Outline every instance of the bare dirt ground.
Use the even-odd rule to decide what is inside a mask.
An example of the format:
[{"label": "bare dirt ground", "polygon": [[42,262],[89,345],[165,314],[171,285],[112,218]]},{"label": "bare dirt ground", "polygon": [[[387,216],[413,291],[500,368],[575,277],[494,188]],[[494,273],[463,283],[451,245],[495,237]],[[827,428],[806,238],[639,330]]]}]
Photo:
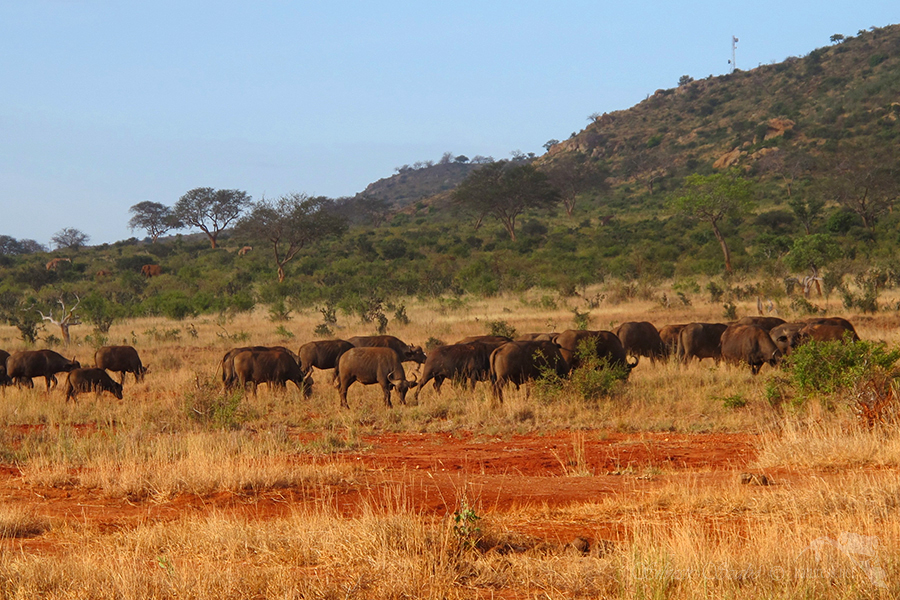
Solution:
[{"label": "bare dirt ground", "polygon": [[[102,490],[34,486],[25,481],[16,465],[0,465],[0,501],[32,508],[34,513],[58,524],[70,522],[91,525],[105,532],[158,521],[214,512],[239,514],[254,519],[268,519],[324,503],[348,517],[368,508],[403,502],[403,507],[425,517],[440,517],[458,510],[462,496],[483,516],[503,515],[506,523],[512,522],[516,533],[563,545],[577,537],[615,539],[621,534],[616,523],[599,521],[588,517],[565,521],[552,518],[534,518],[536,507],[551,515],[555,508],[599,502],[612,496],[619,497],[644,493],[678,477],[691,476],[698,486],[738,485],[739,475],[754,457],[755,436],[747,434],[707,434],[579,432],[566,431],[548,434],[530,434],[499,438],[468,434],[388,434],[360,437],[360,450],[325,458],[299,454],[297,461],[331,461],[357,464],[352,478],[338,484],[250,491],[243,493],[223,492],[205,496],[183,495],[164,501],[107,497]],[[54,552],[54,542],[37,538],[4,541],[32,552]]]}]

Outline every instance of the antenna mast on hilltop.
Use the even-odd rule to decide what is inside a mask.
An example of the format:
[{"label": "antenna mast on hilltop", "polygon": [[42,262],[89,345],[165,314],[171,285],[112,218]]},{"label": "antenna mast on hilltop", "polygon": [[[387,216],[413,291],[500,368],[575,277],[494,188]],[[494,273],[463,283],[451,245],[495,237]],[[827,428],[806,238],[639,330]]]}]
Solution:
[{"label": "antenna mast on hilltop", "polygon": [[731,72],[733,73],[736,69],[736,56],[735,58],[736,50],[736,44],[738,43],[739,39],[733,35],[732,38],[732,58],[730,62],[731,66]]}]

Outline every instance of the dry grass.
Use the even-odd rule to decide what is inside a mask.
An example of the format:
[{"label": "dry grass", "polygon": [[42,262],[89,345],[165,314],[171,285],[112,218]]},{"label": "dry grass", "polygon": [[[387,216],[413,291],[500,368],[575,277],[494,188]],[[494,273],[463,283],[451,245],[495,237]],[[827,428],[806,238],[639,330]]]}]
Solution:
[{"label": "dry grass", "polygon": [[[511,390],[500,406],[482,384],[472,393],[446,385],[441,396],[425,388],[419,404],[384,408],[378,388],[354,385],[349,392],[350,410],[340,410],[336,392],[319,373],[314,395],[306,400],[293,387],[283,394],[264,389],[256,396],[223,394],[217,385],[220,355],[236,344],[285,344],[293,348],[310,339],[321,315],[307,310],[283,325],[295,336],[285,340],[263,310],[226,319],[206,316],[181,323],[149,318],[114,324],[109,342],[135,344],[152,371],[143,383],[126,382],[125,399],[88,395],[66,404],[60,391],[6,389],[0,393],[0,448],[4,462],[20,465],[26,485],[76,487],[110,496],[165,502],[180,495],[275,490],[283,487],[355,485],[359,467],[340,461],[341,450],[358,448],[358,435],[385,432],[449,432],[467,430],[490,436],[571,429],[571,447],[556,456],[567,475],[587,477],[584,430],[713,432],[732,431],[762,434],[756,467],[778,473],[770,487],[714,483],[707,472],[678,477],[665,472],[658,487],[585,505],[484,515],[482,534],[497,543],[472,546],[454,532],[452,521],[418,515],[400,487],[385,505],[370,505],[357,517],[341,516],[325,505],[262,521],[243,514],[212,514],[138,523],[118,530],[102,530],[74,519],[47,520],[11,504],[0,509],[0,597],[90,598],[387,598],[552,597],[695,598],[896,597],[900,591],[900,566],[895,549],[900,538],[900,490],[896,477],[900,447],[896,429],[861,430],[848,412],[825,413],[815,402],[796,412],[768,404],[765,384],[776,372],[766,369],[755,378],[747,370],[704,363],[682,366],[642,362],[625,385],[609,398],[588,402],[568,392],[546,399]],[[521,333],[573,328],[574,309],[587,310],[582,298],[552,298],[555,308],[537,291],[522,295],[456,302],[407,301],[408,325],[392,323],[388,332],[421,345],[433,336],[447,342],[487,331],[491,321],[505,321]],[[661,288],[648,299],[611,303],[629,290],[600,288],[584,293],[608,295],[591,314],[593,328],[609,329],[626,320],[649,320],[655,324],[723,320],[723,307],[693,296],[693,306],[662,306],[659,294],[676,299],[674,290]],[[542,520],[596,527],[596,538],[612,542],[592,545],[588,553],[518,535],[522,523]],[[896,319],[851,316],[863,338],[900,343]],[[372,327],[340,314],[337,336],[373,333]],[[36,535],[56,548],[51,556],[15,544]],[[13,328],[0,327],[0,348],[21,350]],[[93,350],[81,345],[65,352],[88,364]],[[755,301],[737,302],[739,315],[756,314]],[[867,556],[865,542],[871,537],[882,544]],[[828,305],[831,314],[843,314],[833,298]],[[793,317],[782,301],[781,316]]]}]

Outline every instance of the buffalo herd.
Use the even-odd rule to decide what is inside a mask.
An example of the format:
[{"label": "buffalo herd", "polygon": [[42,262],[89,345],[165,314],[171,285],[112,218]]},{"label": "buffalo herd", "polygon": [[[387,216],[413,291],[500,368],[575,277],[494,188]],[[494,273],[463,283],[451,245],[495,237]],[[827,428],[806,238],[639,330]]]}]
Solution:
[{"label": "buffalo herd", "polygon": [[[840,317],[814,318],[791,323],[776,317],[746,317],[730,323],[692,323],[667,325],[659,329],[649,322],[625,322],[613,331],[568,330],[561,333],[529,333],[513,339],[498,335],[472,336],[451,344],[432,347],[428,353],[391,335],[364,336],[307,342],[296,353],[284,346],[258,346],[233,348],[224,355],[220,364],[222,383],[226,390],[238,387],[255,392],[259,383],[282,389],[292,381],[305,396],[311,395],[313,369],[332,371],[331,382],[338,389],[341,407],[348,407],[347,390],[354,382],[381,386],[385,405],[391,407],[391,392],[395,390],[401,403],[405,403],[408,391],[414,387],[416,401],[423,386],[431,381],[437,394],[447,379],[474,389],[476,382],[489,382],[495,398],[502,403],[504,386],[511,383],[517,388],[549,371],[563,378],[592,356],[603,360],[610,366],[621,368],[627,376],[643,356],[654,362],[674,358],[681,364],[705,358],[748,366],[754,375],[766,364],[775,366],[796,347],[808,341],[860,340],[851,322]],[[86,367],[51,350],[28,350],[10,354],[0,349],[0,384],[33,387],[33,377],[44,377],[48,392],[59,373],[67,373],[66,399],[75,399],[78,393],[106,391],[121,399],[126,375],[130,373],[139,383],[148,371],[133,346],[107,346],[96,350],[93,367]],[[403,363],[414,362],[422,370],[421,379],[407,377]],[[119,382],[114,381],[107,372],[119,373]]]}]

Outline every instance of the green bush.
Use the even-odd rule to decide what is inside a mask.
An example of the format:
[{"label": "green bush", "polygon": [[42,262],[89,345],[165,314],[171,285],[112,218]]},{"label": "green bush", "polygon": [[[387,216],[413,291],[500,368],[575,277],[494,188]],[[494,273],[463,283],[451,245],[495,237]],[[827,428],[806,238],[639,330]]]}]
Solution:
[{"label": "green bush", "polygon": [[884,343],[867,341],[847,342],[838,341],[824,342],[811,341],[796,348],[785,361],[785,368],[788,373],[791,385],[803,396],[815,394],[835,395],[852,390],[858,385],[886,373],[893,373],[897,362],[900,358],[900,349],[888,349]]},{"label": "green bush", "polygon": [[516,329],[505,320],[498,320],[488,322],[489,328],[489,335],[505,336],[514,339],[516,336]]}]

